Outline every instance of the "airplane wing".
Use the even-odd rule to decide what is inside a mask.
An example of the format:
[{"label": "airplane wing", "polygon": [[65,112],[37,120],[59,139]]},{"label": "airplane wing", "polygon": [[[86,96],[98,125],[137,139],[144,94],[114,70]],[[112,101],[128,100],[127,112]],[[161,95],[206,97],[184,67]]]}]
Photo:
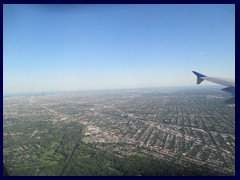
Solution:
[{"label": "airplane wing", "polygon": [[233,95],[234,97],[231,98],[226,101],[224,101],[228,104],[235,104],[235,81],[231,79],[216,77],[209,77],[205,75],[199,73],[195,71],[191,71],[197,76],[197,84],[199,84],[203,81],[205,80],[218,84],[225,86],[227,87],[222,89],[222,90],[227,92]]}]

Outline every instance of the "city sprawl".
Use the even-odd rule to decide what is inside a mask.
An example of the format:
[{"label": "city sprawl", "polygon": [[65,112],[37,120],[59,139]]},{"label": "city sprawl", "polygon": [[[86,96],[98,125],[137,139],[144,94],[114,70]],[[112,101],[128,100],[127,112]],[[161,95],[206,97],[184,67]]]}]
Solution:
[{"label": "city sprawl", "polygon": [[4,163],[10,174],[15,175],[235,175],[235,105],[225,105],[226,94],[217,88],[153,88],[151,89],[139,89],[79,92],[18,96],[4,99],[3,109],[4,117],[3,129],[4,139]]}]

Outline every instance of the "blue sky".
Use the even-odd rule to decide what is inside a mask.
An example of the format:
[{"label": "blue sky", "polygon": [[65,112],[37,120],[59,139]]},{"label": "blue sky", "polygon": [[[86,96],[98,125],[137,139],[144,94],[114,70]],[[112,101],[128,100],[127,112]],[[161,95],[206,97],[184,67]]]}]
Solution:
[{"label": "blue sky", "polygon": [[231,78],[235,78],[235,5],[3,5],[3,87],[4,93],[68,90],[101,89],[114,88],[158,87],[169,86],[191,86],[196,84],[196,78],[191,71],[195,70],[207,75]]}]

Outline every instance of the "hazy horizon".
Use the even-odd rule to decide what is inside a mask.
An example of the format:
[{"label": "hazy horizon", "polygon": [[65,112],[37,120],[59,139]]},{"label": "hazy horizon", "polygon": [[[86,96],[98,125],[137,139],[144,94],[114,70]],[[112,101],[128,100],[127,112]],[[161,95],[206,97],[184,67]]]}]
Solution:
[{"label": "hazy horizon", "polygon": [[[63,91],[68,91],[104,89],[143,88],[174,86],[196,86],[196,76],[190,71],[195,70],[207,75],[230,78],[235,78],[235,5],[230,5],[3,5],[3,90],[4,94],[32,92]],[[204,81],[203,86],[210,84]]]},{"label": "hazy horizon", "polygon": [[196,84],[188,86],[165,86],[159,87],[161,86],[155,87],[146,87],[120,88],[111,88],[93,89],[85,89],[67,90],[62,90],[36,91],[21,92],[9,93],[3,93],[3,96],[22,95],[35,95],[39,94],[39,95],[43,93],[45,96],[45,94],[58,93],[67,93],[84,92],[94,92],[113,91],[130,91],[137,90],[135,91],[145,90],[158,89],[156,90],[165,89],[174,89],[172,90],[181,89],[194,89],[198,90],[213,89],[217,89],[220,91],[218,92],[223,92],[220,87],[222,87],[221,85],[215,84],[208,84],[204,86],[200,85],[196,86]]}]

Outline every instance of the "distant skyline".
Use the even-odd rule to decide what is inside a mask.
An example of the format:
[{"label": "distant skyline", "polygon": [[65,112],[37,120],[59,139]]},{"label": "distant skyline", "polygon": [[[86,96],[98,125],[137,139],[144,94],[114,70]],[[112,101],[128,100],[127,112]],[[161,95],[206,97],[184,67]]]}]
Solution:
[{"label": "distant skyline", "polygon": [[[216,5],[135,5],[130,4],[126,5],[9,5],[3,4],[3,93],[20,93],[35,92],[81,90],[125,88],[163,87],[168,86],[196,86],[196,76],[190,71],[195,70],[207,75],[230,78],[235,78],[235,5],[228,4]],[[203,85],[209,84],[205,81]]]}]

